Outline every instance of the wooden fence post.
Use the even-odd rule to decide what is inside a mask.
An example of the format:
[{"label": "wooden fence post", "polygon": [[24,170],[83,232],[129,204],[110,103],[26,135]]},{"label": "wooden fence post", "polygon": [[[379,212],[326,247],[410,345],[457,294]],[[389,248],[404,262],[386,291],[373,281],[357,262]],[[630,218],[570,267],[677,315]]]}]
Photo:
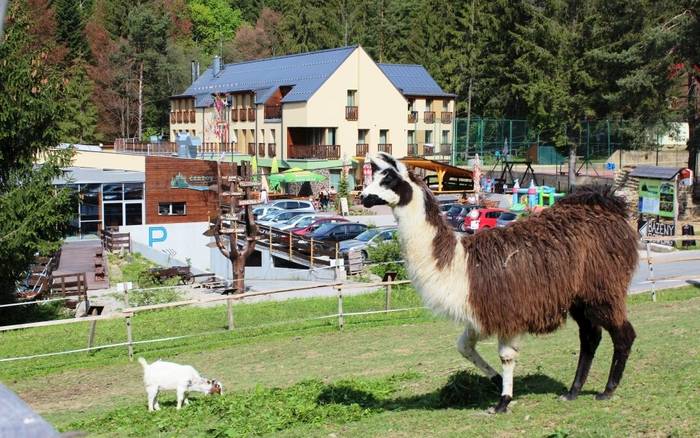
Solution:
[{"label": "wooden fence post", "polygon": [[234,318],[232,306],[232,299],[228,297],[227,302],[227,319],[228,323],[227,327],[228,331],[232,331],[234,327]]},{"label": "wooden fence post", "polygon": [[389,282],[386,286],[385,306],[385,311],[389,311],[391,304],[392,284],[390,283]]},{"label": "wooden fence post", "polygon": [[[94,341],[96,329],[97,320],[94,320],[90,322],[90,323],[88,339],[88,349],[92,348],[94,344]],[[93,310],[92,315],[94,315],[97,313]],[[90,353],[90,350],[87,352]]]},{"label": "wooden fence post", "polygon": [[126,316],[127,339],[129,360],[133,362],[133,339],[132,334],[131,317],[133,314]]},{"label": "wooden fence post", "polygon": [[651,257],[650,244],[647,240],[646,245],[646,251],[649,273],[649,279],[651,282],[651,289],[652,301],[656,303],[656,287],[654,275],[653,262]]},{"label": "wooden fence post", "polygon": [[338,295],[338,323],[339,329],[343,329],[344,325],[343,308],[343,302],[342,287],[340,284],[338,287],[337,285]]}]

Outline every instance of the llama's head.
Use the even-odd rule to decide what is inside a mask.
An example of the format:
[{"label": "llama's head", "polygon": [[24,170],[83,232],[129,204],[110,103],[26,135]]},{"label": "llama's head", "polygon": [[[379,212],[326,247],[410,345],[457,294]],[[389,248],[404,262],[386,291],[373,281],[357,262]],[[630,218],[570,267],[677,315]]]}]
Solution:
[{"label": "llama's head", "polygon": [[407,169],[402,163],[385,153],[380,153],[375,157],[367,157],[370,161],[372,169],[372,181],[362,192],[362,202],[365,207],[371,207],[377,205],[388,205],[392,207],[403,206],[411,202],[413,189],[410,183],[411,179],[411,175]]}]

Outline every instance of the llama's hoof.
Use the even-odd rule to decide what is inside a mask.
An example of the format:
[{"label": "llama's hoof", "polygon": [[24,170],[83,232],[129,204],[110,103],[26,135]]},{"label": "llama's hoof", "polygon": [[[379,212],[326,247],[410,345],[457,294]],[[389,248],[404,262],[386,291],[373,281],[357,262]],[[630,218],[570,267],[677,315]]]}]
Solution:
[{"label": "llama's hoof", "polygon": [[503,385],[503,381],[501,376],[499,375],[495,375],[490,379],[493,384],[498,388],[501,389]]},{"label": "llama's hoof", "polygon": [[562,395],[558,398],[563,401],[571,401],[575,400],[578,396],[578,393],[574,393],[570,391],[565,394]]},{"label": "llama's hoof", "polygon": [[503,413],[507,412],[507,408],[512,399],[512,397],[507,395],[502,395],[500,400],[498,404],[493,408],[493,412],[496,413]]},{"label": "llama's hoof", "polygon": [[595,399],[598,400],[609,400],[612,396],[612,394],[611,393],[604,392],[596,394]]}]

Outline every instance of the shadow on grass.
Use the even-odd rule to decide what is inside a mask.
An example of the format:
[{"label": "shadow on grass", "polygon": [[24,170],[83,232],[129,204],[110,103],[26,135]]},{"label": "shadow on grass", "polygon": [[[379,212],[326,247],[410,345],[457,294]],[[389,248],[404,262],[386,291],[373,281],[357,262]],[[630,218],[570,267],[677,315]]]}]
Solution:
[{"label": "shadow on grass", "polygon": [[[364,408],[391,411],[397,411],[411,409],[427,409],[464,408],[485,409],[496,403],[501,391],[487,378],[464,370],[452,374],[445,385],[436,391],[410,397],[400,397],[392,399],[384,399],[378,398],[373,394],[344,384],[332,385],[327,386],[318,397],[317,404],[342,404],[349,405],[356,404]],[[514,384],[516,395],[533,394],[550,394],[559,395],[564,393],[567,389],[562,383],[542,374],[537,373],[521,377],[515,377]]]}]

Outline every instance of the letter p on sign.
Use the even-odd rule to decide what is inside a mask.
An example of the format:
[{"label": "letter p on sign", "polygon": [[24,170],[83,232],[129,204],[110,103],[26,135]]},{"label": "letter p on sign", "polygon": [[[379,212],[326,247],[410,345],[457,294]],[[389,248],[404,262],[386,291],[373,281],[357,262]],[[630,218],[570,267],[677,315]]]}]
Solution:
[{"label": "letter p on sign", "polygon": [[148,233],[149,233],[148,237],[148,241],[149,247],[153,247],[153,243],[163,242],[167,240],[167,231],[165,227],[159,226],[155,226],[153,227],[149,227]]}]

